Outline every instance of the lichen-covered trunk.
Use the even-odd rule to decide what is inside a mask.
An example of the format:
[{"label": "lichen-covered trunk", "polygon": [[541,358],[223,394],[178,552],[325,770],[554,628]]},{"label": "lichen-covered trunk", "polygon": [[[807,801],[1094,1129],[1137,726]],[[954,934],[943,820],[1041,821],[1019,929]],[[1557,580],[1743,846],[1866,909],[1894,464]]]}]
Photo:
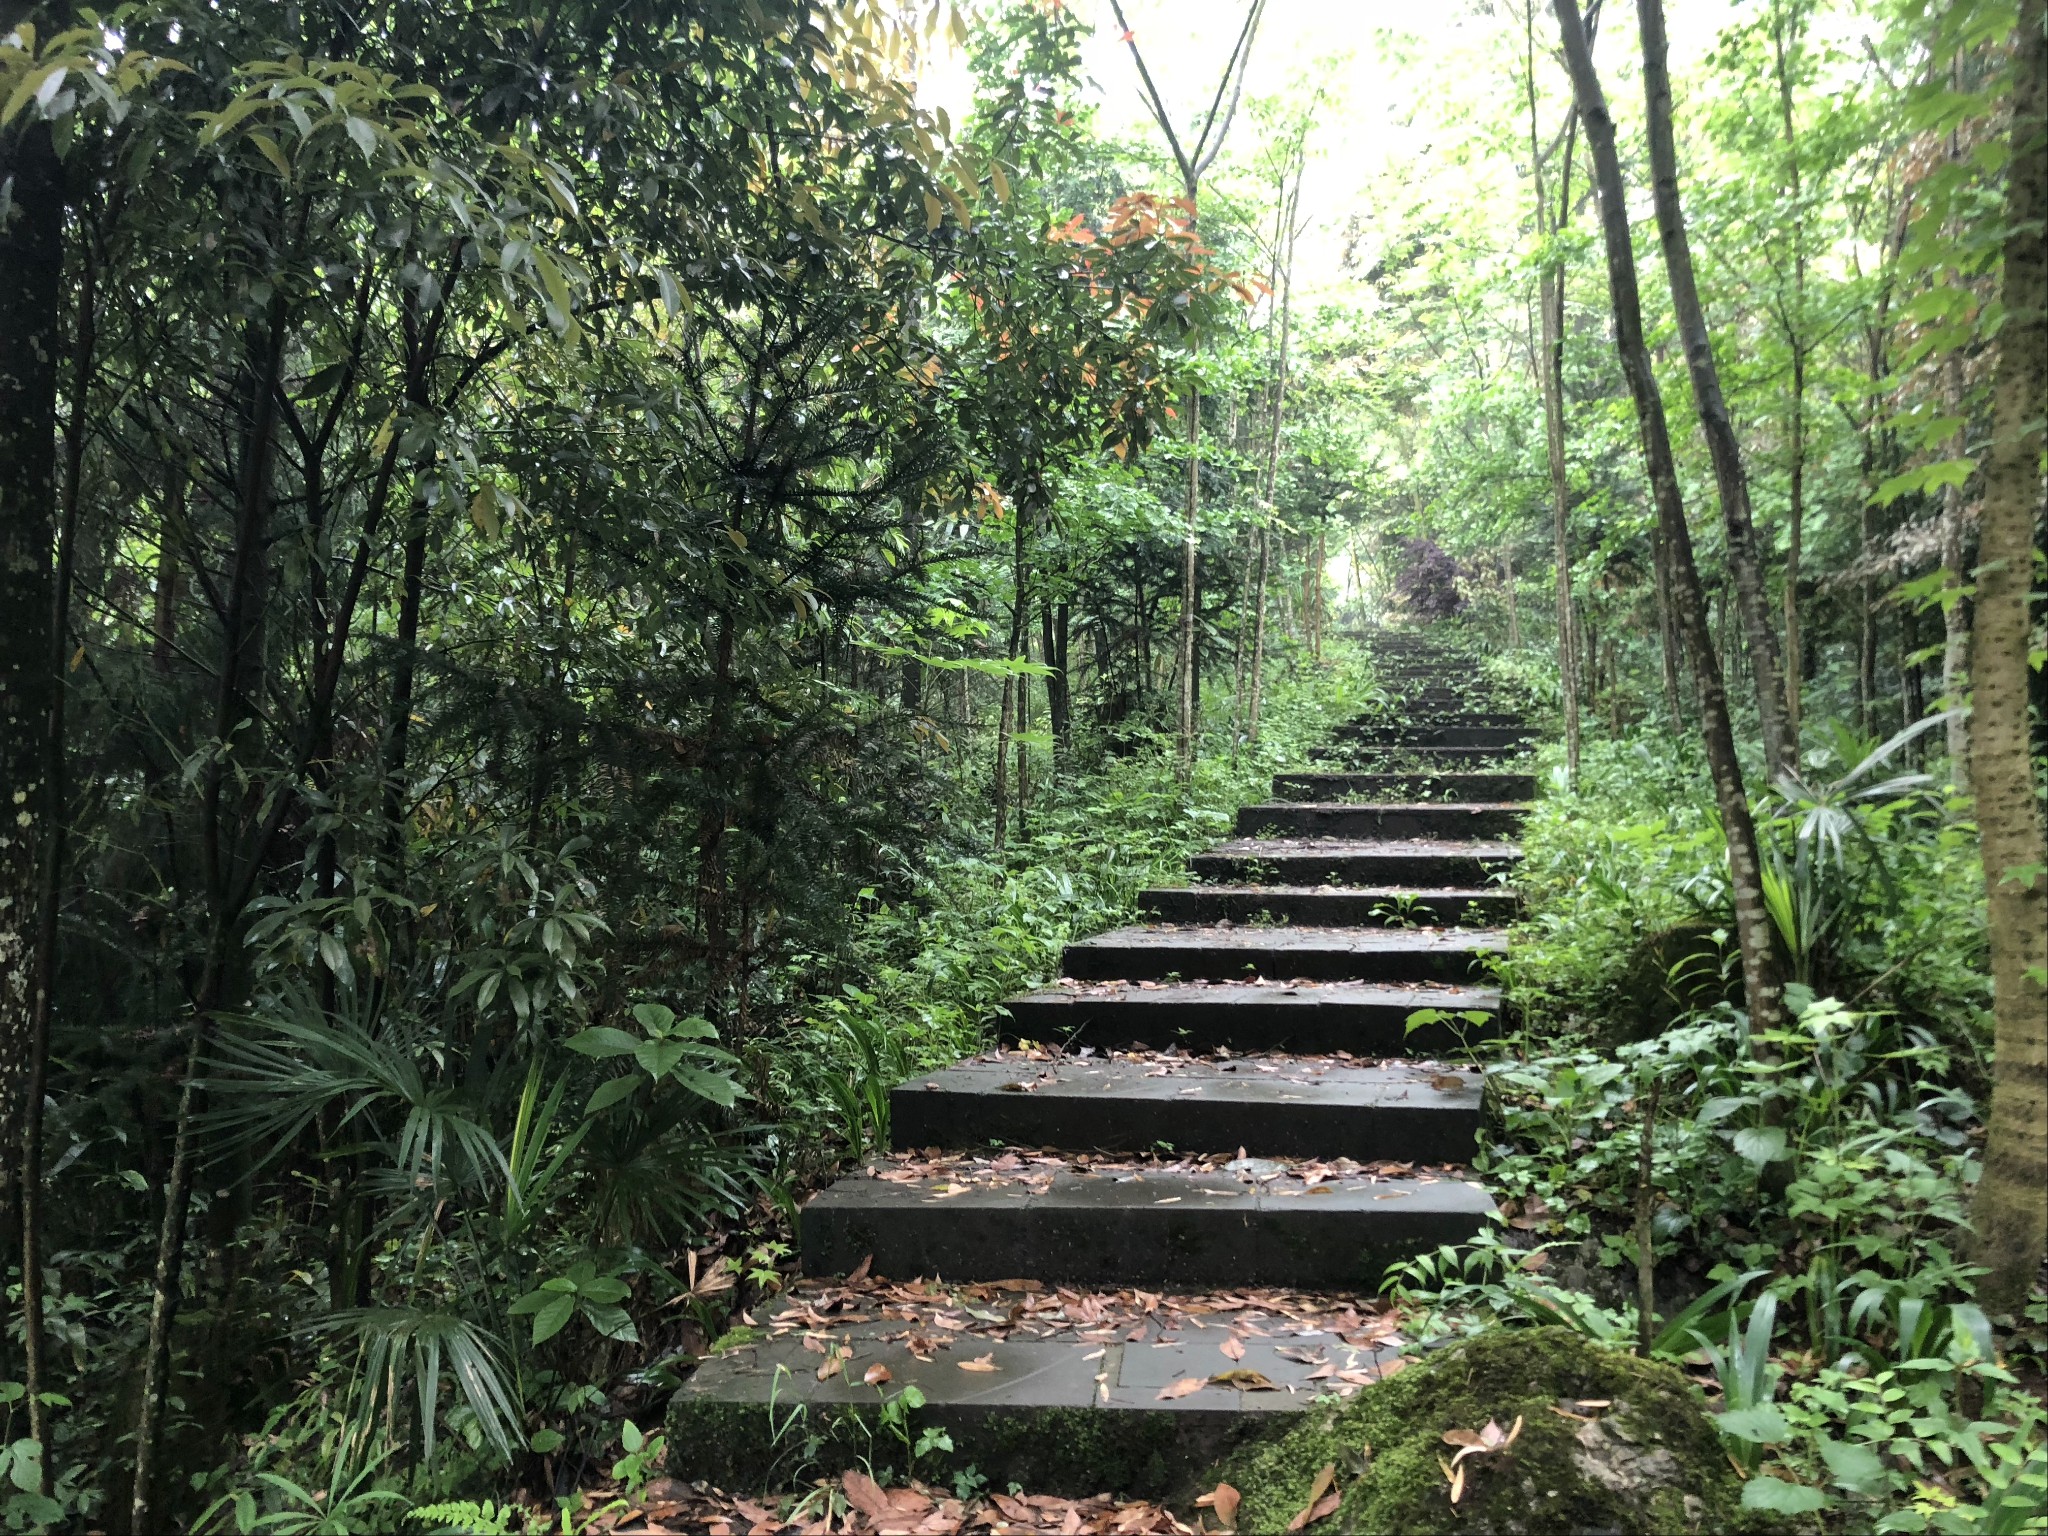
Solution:
[{"label": "lichen-covered trunk", "polygon": [[1993,437],[1985,463],[1974,643],[1975,716],[1972,767],[1988,900],[1996,1030],[1992,1096],[1983,1172],[1972,1205],[1977,1260],[1990,1268],[1979,1293],[1997,1309],[2015,1311],[2024,1302],[2048,1243],[2048,995],[2048,846],[2033,777],[2028,728],[2030,597],[2035,520],[2042,505],[2043,411],[2048,408],[2048,250],[2041,230],[2048,203],[2048,47],[2044,40],[2044,0],[2021,0],[2014,69],[2014,103],[2003,296],[2006,311],[1994,384]]},{"label": "lichen-covered trunk", "polygon": [[1680,198],[1662,0],[1637,0],[1642,42],[1653,202],[1678,327],[1700,422],[1707,442],[1721,508],[1729,568],[1734,585],[1737,613],[1751,667],[1768,770],[1773,775],[1796,766],[1796,745],[1786,717],[1779,648],[1772,625],[1744,467],[1720,381],[1695,277]]},{"label": "lichen-covered trunk", "polygon": [[[1726,841],[1738,947],[1753,1030],[1775,1029],[1783,1018],[1783,987],[1763,895],[1757,838],[1735,745],[1725,687],[1685,514],[1666,418],[1644,335],[1632,241],[1613,123],[1596,73],[1576,0],[1554,0],[1578,109],[1592,155],[1612,301],[1617,353],[1635,408],[1657,515],[1670,560],[1675,618],[1692,662],[1707,756]],[[1645,13],[1655,9],[1655,0],[1644,0]]]}]

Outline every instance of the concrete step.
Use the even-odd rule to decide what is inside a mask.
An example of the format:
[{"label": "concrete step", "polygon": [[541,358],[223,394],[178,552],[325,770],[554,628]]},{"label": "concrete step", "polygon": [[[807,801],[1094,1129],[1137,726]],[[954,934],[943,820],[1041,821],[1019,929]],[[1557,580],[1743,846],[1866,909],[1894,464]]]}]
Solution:
[{"label": "concrete step", "polygon": [[1389,1263],[1473,1236],[1494,1207],[1483,1190],[1459,1177],[1332,1178],[1316,1183],[1291,1170],[1267,1179],[1225,1171],[1116,1173],[1062,1166],[1043,1171],[1027,1163],[1020,1172],[941,1173],[895,1181],[868,1174],[841,1179],[812,1197],[801,1210],[802,1268],[811,1277],[849,1273],[867,1261],[876,1276],[989,1280],[1026,1274],[1047,1282],[1104,1285],[1375,1287]]},{"label": "concrete step", "polygon": [[1420,926],[1497,926],[1513,920],[1521,910],[1517,894],[1505,887],[1424,890],[1396,887],[1374,889],[1327,886],[1196,885],[1147,889],[1139,894],[1138,909],[1154,922],[1185,924],[1228,922],[1240,924],[1263,923],[1313,927]]},{"label": "concrete step", "polygon": [[1338,728],[1339,735],[1354,735],[1377,728],[1396,727],[1445,727],[1529,730],[1530,722],[1521,711],[1492,708],[1469,701],[1426,702],[1402,697],[1387,711],[1360,717]]},{"label": "concrete step", "polygon": [[1411,801],[1444,798],[1452,801],[1515,802],[1534,800],[1536,793],[1535,775],[1524,773],[1447,773],[1435,775],[1419,773],[1301,772],[1276,775],[1271,784],[1274,799],[1299,802],[1331,802],[1354,798],[1370,801]]},{"label": "concrete step", "polygon": [[[1195,1051],[1346,1053],[1363,1058],[1452,1055],[1460,1050],[1460,1035],[1477,1040],[1494,1034],[1501,995],[1490,987],[1337,983],[1217,983],[1137,984],[1122,981],[1103,984],[1065,983],[1008,999],[999,1032],[1004,1039],[1109,1049],[1137,1045]],[[1419,1012],[1484,1015],[1483,1020],[1458,1017],[1409,1030],[1409,1022]]]},{"label": "concrete step", "polygon": [[1268,884],[1294,886],[1334,883],[1379,889],[1409,887],[1420,889],[1471,888],[1495,883],[1492,876],[1510,870],[1522,857],[1520,846],[1506,842],[1470,843],[1421,839],[1372,843],[1309,839],[1232,839],[1189,859],[1189,871],[1200,881],[1219,884]]},{"label": "concrete step", "polygon": [[1339,1158],[1463,1163],[1472,1157],[1481,1122],[1481,1076],[1418,1065],[1366,1066],[1325,1057],[1246,1057],[1215,1061],[1149,1054],[1111,1058],[1066,1056],[1047,1063],[999,1051],[909,1080],[891,1090],[891,1139],[897,1149],[929,1147],[979,1148],[997,1141],[1015,1146],[1143,1152],[1164,1144],[1177,1154],[1246,1151],[1257,1157]]},{"label": "concrete step", "polygon": [[[884,1285],[864,1278],[857,1286],[805,1281],[764,1324],[762,1335],[703,1361],[671,1398],[667,1424],[671,1444],[690,1447],[689,1470],[726,1487],[782,1486],[797,1470],[769,1424],[802,1411],[802,1441],[818,1436],[820,1466],[854,1466],[873,1456],[876,1403],[915,1385],[924,1400],[914,1422],[951,1436],[953,1464],[973,1464],[996,1483],[1080,1498],[1114,1487],[1133,1497],[1185,1498],[1194,1479],[1240,1443],[1329,1395],[1348,1396],[1379,1381],[1406,1347],[1393,1314],[1377,1312],[1371,1299],[1338,1293],[1196,1294],[1075,1291],[1025,1279],[975,1286]],[[1200,1383],[1162,1398],[1169,1385]]]},{"label": "concrete step", "polygon": [[1525,725],[1509,726],[1417,723],[1409,724],[1362,723],[1338,728],[1334,735],[1337,740],[1372,747],[1414,748],[1423,747],[1482,748],[1502,752],[1517,751],[1534,742],[1535,732]]},{"label": "concrete step", "polygon": [[1201,926],[1152,925],[1125,927],[1065,946],[1062,974],[1078,980],[1239,980],[1247,978],[1468,983],[1486,976],[1486,959],[1505,951],[1505,934],[1498,929],[1304,928],[1221,925]]},{"label": "concrete step", "polygon": [[1242,806],[1236,815],[1236,835],[1252,838],[1494,840],[1517,835],[1528,814],[1528,805],[1507,802],[1309,803],[1278,801]]},{"label": "concrete step", "polygon": [[1377,769],[1402,768],[1430,773],[1496,767],[1503,759],[1518,756],[1518,752],[1489,747],[1402,746],[1339,740],[1310,752],[1311,757],[1321,761],[1335,761],[1352,767],[1369,765]]}]

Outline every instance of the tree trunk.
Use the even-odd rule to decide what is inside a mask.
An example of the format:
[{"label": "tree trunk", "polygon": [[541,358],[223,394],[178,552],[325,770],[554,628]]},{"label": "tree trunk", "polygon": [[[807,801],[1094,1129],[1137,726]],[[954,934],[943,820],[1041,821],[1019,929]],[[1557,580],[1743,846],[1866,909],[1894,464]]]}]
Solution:
[{"label": "tree trunk", "polygon": [[[1966,579],[1964,510],[1961,486],[1950,482],[1944,489],[1941,534],[1943,641],[1941,676],[1942,705],[1951,712],[1945,730],[1952,782],[1959,794],[1970,793],[1969,724],[1961,709],[1968,683],[1970,640],[1969,608],[1961,590]],[[1946,410],[1960,422],[1964,411],[1961,357],[1952,353],[1945,367]],[[1950,444],[1950,457],[1962,458],[1967,450],[1965,430],[1959,426]]]},{"label": "tree trunk", "polygon": [[2003,290],[2006,318],[1998,342],[1992,441],[1985,461],[1974,644],[1975,715],[1972,769],[1986,885],[1996,1028],[1993,1087],[1983,1171],[1972,1205],[1977,1260],[1990,1268],[1979,1293],[1995,1310],[2018,1312],[2030,1290],[2048,1242],[2048,987],[2048,846],[2034,784],[2028,732],[2029,645],[2034,523],[2042,504],[2043,411],[2048,408],[2048,250],[2041,225],[2048,207],[2048,60],[2043,0],[2021,0],[2016,38],[2012,145]]},{"label": "tree trunk", "polygon": [[1179,700],[1177,765],[1183,781],[1192,773],[1196,709],[1194,656],[1196,644],[1197,559],[1200,482],[1199,459],[1201,394],[1198,386],[1190,386],[1186,398],[1188,415],[1187,436],[1188,458],[1182,564],[1182,606],[1178,644]]},{"label": "tree trunk", "polygon": [[[1657,515],[1669,549],[1676,615],[1693,662],[1705,744],[1727,846],[1738,946],[1752,1028],[1760,1032],[1778,1027],[1783,1017],[1782,989],[1770,920],[1764,905],[1758,844],[1736,749],[1723,680],[1685,515],[1663,407],[1643,331],[1631,234],[1613,123],[1592,60],[1576,0],[1554,0],[1578,109],[1592,153],[1614,313],[1616,349],[1634,403]],[[1655,0],[1642,0],[1647,51],[1661,59],[1661,20]],[[1657,47],[1648,45],[1654,23]]]},{"label": "tree trunk", "polygon": [[1257,550],[1253,605],[1254,611],[1254,638],[1251,663],[1250,696],[1247,733],[1250,741],[1256,743],[1259,736],[1267,626],[1266,601],[1270,547],[1270,534],[1262,524],[1257,531]]},{"label": "tree trunk", "polygon": [[49,124],[21,119],[0,131],[0,185],[11,186],[11,209],[0,220],[0,784],[6,785],[6,803],[0,807],[0,1146],[18,1147],[40,988],[48,984],[34,966],[45,841],[59,811],[48,775],[47,733],[60,676],[51,669],[53,593],[52,551],[56,520],[56,410],[62,305],[64,186]]},{"label": "tree trunk", "polygon": [[43,1105],[56,971],[68,825],[68,794],[66,657],[70,644],[69,619],[86,442],[86,411],[96,344],[96,264],[90,243],[84,241],[73,340],[70,408],[64,430],[64,469],[46,665],[51,679],[44,776],[49,814],[44,829],[43,870],[37,905],[36,984],[21,1138],[21,1256],[25,1389],[32,1436],[43,1449],[41,1491],[47,1495],[53,1452],[48,1433],[43,1345],[44,1299],[42,1268]]},{"label": "tree trunk", "polygon": [[1653,199],[1678,329],[1684,348],[1697,410],[1712,462],[1723,518],[1727,555],[1756,693],[1768,772],[1772,777],[1796,764],[1796,742],[1788,733],[1777,641],[1770,619],[1744,467],[1713,357],[1710,337],[1697,288],[1680,200],[1662,0],[1637,0],[1642,42]]},{"label": "tree trunk", "polygon": [[1806,344],[1804,308],[1806,265],[1803,193],[1785,20],[1781,16],[1773,22],[1773,53],[1777,77],[1792,213],[1790,221],[1793,244],[1793,294],[1790,308],[1781,315],[1791,359],[1791,388],[1788,455],[1788,542],[1783,590],[1785,637],[1785,695],[1787,731],[1795,753],[1801,734],[1804,655],[1797,591],[1801,574],[1804,522]]},{"label": "tree trunk", "polygon": [[[1554,255],[1545,261],[1539,273],[1538,303],[1542,351],[1536,369],[1541,394],[1551,497],[1557,640],[1568,784],[1577,789],[1581,745],[1580,684],[1569,544],[1570,493],[1563,400],[1563,333],[1564,275],[1562,258]],[[1534,0],[1525,0],[1526,80],[1530,112],[1530,141],[1539,237],[1549,239],[1569,216],[1570,179],[1577,127],[1576,115],[1567,126],[1556,221],[1549,220],[1543,179],[1535,77]]]}]

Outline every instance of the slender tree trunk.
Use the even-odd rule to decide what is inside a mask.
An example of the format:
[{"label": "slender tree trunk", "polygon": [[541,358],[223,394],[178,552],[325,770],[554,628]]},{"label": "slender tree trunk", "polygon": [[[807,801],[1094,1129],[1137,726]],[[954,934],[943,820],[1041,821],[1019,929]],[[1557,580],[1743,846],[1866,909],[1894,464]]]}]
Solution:
[{"label": "slender tree trunk", "polygon": [[0,220],[0,783],[5,785],[5,804],[0,806],[0,1146],[18,1147],[41,990],[49,978],[36,974],[35,959],[46,840],[60,811],[50,780],[46,736],[60,679],[51,669],[53,593],[52,550],[56,525],[56,414],[62,309],[64,181],[48,124],[20,118],[0,131],[0,184],[11,187],[11,208]]},{"label": "slender tree trunk", "polygon": [[1708,446],[1722,511],[1728,561],[1755,688],[1768,771],[1772,775],[1795,766],[1797,745],[1788,731],[1777,641],[1770,621],[1761,562],[1739,447],[1722,391],[1696,283],[1680,200],[1662,0],[1637,0],[1642,40],[1653,199],[1677,323],[1684,348],[1697,411]]},{"label": "slender tree trunk", "polygon": [[1789,311],[1781,315],[1792,362],[1788,457],[1788,543],[1783,591],[1785,638],[1785,697],[1788,735],[1795,752],[1800,739],[1804,661],[1802,629],[1797,596],[1801,574],[1805,505],[1805,400],[1807,353],[1805,338],[1806,253],[1803,196],[1786,20],[1781,16],[1773,22],[1773,46],[1792,211],[1790,223],[1793,246],[1793,294]]},{"label": "slender tree trunk", "polygon": [[[1943,640],[1941,683],[1943,707],[1951,711],[1945,731],[1952,781],[1959,793],[1970,793],[1970,728],[1961,708],[1968,685],[1970,620],[1968,604],[1964,596],[1966,535],[1962,487],[1953,483],[1944,487],[1941,533]],[[1960,421],[1963,415],[1962,361],[1959,355],[1951,354],[1945,368],[1945,395],[1947,412]],[[1962,458],[1968,449],[1964,429],[1959,426],[1950,444],[1951,457]]]},{"label": "slender tree trunk", "polygon": [[[1538,303],[1541,347],[1536,369],[1541,394],[1551,498],[1557,640],[1568,784],[1575,789],[1578,781],[1581,743],[1580,684],[1569,541],[1570,492],[1563,396],[1563,340],[1564,272],[1562,258],[1552,254],[1539,271]],[[1550,239],[1569,217],[1571,173],[1577,127],[1575,115],[1567,126],[1556,221],[1548,217],[1537,115],[1534,25],[1535,0],[1525,0],[1526,59],[1525,74],[1530,113],[1530,142],[1539,238]]]},{"label": "slender tree trunk", "polygon": [[1683,728],[1683,717],[1678,674],[1678,640],[1675,629],[1673,609],[1670,549],[1660,527],[1652,531],[1654,578],[1654,600],[1659,641],[1660,670],[1664,701],[1675,728]]},{"label": "slender tree trunk", "polygon": [[1182,606],[1178,642],[1179,702],[1177,764],[1182,780],[1192,772],[1196,713],[1195,668],[1200,479],[1199,460],[1201,394],[1198,386],[1190,386],[1186,396],[1188,456],[1182,562]]},{"label": "slender tree trunk", "polygon": [[[1000,856],[1006,847],[1008,810],[1008,756],[1018,717],[1019,677],[1009,674],[1004,681],[994,760],[994,849]],[[1012,505],[1015,522],[1013,537],[1013,599],[1011,625],[1004,655],[1007,661],[1015,662],[1023,649],[1029,600],[1027,577],[1027,507],[1020,498]]]},{"label": "slender tree trunk", "polygon": [[1971,764],[1987,891],[1996,1026],[1993,1087],[1983,1173],[1971,1206],[1978,1261],[1990,1266],[1979,1292],[1997,1310],[2017,1312],[2031,1289],[2048,1242],[2048,984],[2048,846],[2035,787],[2028,732],[2030,616],[2034,525],[2043,503],[2043,411],[2048,408],[2048,247],[2042,231],[2048,212],[2048,51],[2043,0],[2021,0],[2014,61],[2014,101],[2003,292],[2005,312],[1994,385],[1993,436],[1985,464],[1975,616],[1975,725]]},{"label": "slender tree trunk", "polygon": [[[1752,1028],[1759,1032],[1775,1028],[1783,1020],[1782,988],[1770,920],[1764,905],[1758,847],[1703,590],[1693,552],[1661,397],[1643,332],[1632,239],[1612,120],[1596,73],[1576,0],[1554,0],[1578,109],[1593,159],[1613,305],[1617,354],[1634,403],[1659,522],[1669,548],[1677,619],[1692,658],[1706,749],[1726,841],[1739,952]],[[1661,16],[1656,16],[1658,46],[1645,49],[1661,58]],[[1646,18],[1656,9],[1656,0],[1641,0]]]},{"label": "slender tree trunk", "polygon": [[1519,650],[1521,645],[1518,611],[1516,596],[1516,576],[1512,547],[1503,549],[1504,585],[1508,625],[1508,645],[1510,650]]},{"label": "slender tree trunk", "polygon": [[1252,651],[1248,729],[1249,740],[1256,743],[1259,738],[1263,677],[1267,635],[1267,615],[1266,592],[1268,577],[1270,534],[1262,524],[1256,532],[1257,549],[1253,604],[1254,614],[1254,639]]},{"label": "slender tree trunk", "polygon": [[64,461],[47,666],[52,679],[44,777],[50,810],[45,832],[34,974],[37,979],[21,1142],[22,1280],[25,1386],[32,1436],[43,1449],[41,1490],[47,1494],[53,1453],[48,1434],[43,1330],[45,1307],[42,1261],[43,1106],[56,972],[68,826],[67,669],[70,629],[69,619],[87,432],[87,408],[96,344],[96,263],[90,241],[81,242],[81,274],[74,329],[70,408],[64,431]]}]

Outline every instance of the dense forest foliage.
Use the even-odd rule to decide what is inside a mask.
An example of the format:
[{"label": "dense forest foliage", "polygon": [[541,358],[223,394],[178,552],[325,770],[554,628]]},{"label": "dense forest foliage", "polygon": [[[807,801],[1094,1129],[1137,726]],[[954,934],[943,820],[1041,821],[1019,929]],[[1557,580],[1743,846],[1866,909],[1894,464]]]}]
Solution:
[{"label": "dense forest foliage", "polygon": [[[1245,88],[1261,7],[1227,8],[1204,80],[1153,82],[1147,132],[1107,128],[1081,50],[1093,23],[1143,57],[1148,16],[1019,0],[972,9],[844,0],[69,5],[0,0],[0,751],[11,821],[0,844],[0,1122],[7,1153],[0,1513],[10,1529],[398,1530],[415,1505],[517,1495],[544,1513],[597,1478],[651,1475],[642,1423],[737,1311],[778,1288],[801,1195],[885,1133],[889,1084],[978,1045],[991,1008],[1207,838],[1266,776],[1382,695],[1347,630],[1426,623],[1467,636],[1556,722],[1528,854],[1484,1171],[1507,1225],[1396,1274],[1393,1294],[1440,1332],[1558,1319],[1618,1341],[1704,1295],[1727,1321],[1712,1339],[1730,1453],[1774,1507],[1834,1529],[2017,1531],[2041,1495],[2048,1102],[2042,560],[2044,93],[2040,0],[1735,0],[1703,57],[1666,61],[1660,8],[1467,0],[1450,23],[1264,96]],[[1428,146],[1333,209],[1303,201],[1329,122],[1387,92]],[[972,110],[949,114],[913,84],[949,48],[972,62]],[[1342,251],[1310,285],[1305,244]]]}]

